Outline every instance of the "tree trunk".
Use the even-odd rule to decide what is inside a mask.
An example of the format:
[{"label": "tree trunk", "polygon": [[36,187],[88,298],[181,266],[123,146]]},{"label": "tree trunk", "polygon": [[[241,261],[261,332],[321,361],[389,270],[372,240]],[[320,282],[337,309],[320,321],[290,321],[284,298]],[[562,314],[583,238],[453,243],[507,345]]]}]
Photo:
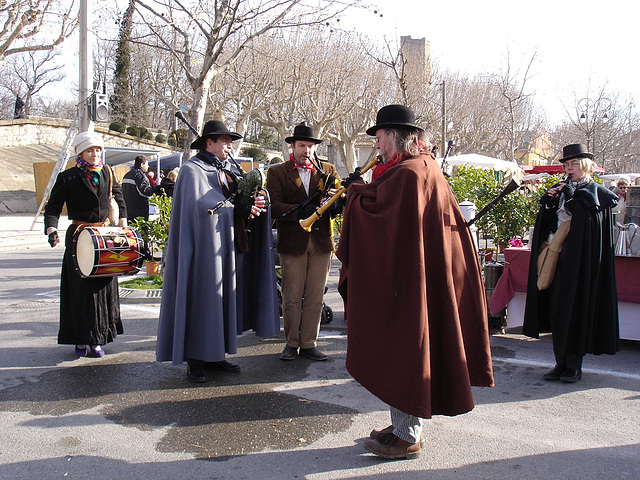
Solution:
[{"label": "tree trunk", "polygon": [[[194,86],[194,96],[192,106],[186,117],[189,122],[196,130],[200,134],[202,133],[203,123],[208,93],[212,75],[207,75],[201,83]],[[183,162],[190,158],[192,150],[190,148],[191,143],[195,140],[196,136],[189,128],[183,152]]]}]

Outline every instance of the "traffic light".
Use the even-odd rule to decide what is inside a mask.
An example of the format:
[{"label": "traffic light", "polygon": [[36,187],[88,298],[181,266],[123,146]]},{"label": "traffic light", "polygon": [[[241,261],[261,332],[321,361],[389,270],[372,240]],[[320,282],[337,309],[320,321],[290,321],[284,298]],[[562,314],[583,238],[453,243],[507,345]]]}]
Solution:
[{"label": "traffic light", "polygon": [[108,122],[108,96],[105,94],[93,93],[91,100],[91,117],[94,122]]}]

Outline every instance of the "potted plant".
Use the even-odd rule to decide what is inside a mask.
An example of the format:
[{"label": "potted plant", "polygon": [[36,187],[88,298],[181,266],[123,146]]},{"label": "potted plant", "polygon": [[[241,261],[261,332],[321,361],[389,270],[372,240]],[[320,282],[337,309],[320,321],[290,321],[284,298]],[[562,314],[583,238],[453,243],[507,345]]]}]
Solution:
[{"label": "potted plant", "polygon": [[[143,239],[147,244],[149,253],[147,258],[145,259],[147,272],[150,275],[158,273],[160,263],[164,258],[165,251],[168,238],[172,202],[172,198],[167,196],[154,194],[150,200],[150,204],[156,207],[157,213],[153,215],[147,220],[141,217],[135,219],[131,224],[138,229]],[[155,254],[160,251],[159,257]]]},{"label": "potted plant", "polygon": [[[476,222],[479,228],[490,236],[493,240],[494,247],[499,251],[506,246],[509,239],[521,237],[528,228],[534,225],[539,205],[539,192],[527,192],[515,191],[503,198],[483,217]],[[455,176],[448,180],[459,202],[465,200],[473,202],[480,209],[498,196],[504,187],[504,183],[494,171],[469,166],[460,166],[456,171]]]}]

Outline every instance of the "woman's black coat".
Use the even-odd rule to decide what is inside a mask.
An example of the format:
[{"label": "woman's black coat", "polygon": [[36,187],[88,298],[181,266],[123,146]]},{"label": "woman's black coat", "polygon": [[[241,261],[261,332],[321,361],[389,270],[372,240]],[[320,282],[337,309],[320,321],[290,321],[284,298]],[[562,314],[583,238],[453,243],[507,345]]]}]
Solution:
[{"label": "woman's black coat", "polygon": [[554,324],[554,344],[564,345],[564,352],[555,352],[556,355],[613,354],[619,350],[619,334],[615,264],[613,245],[613,223],[612,207],[616,205],[616,195],[593,181],[573,192],[568,191],[570,197],[565,206],[572,214],[570,231],[563,245],[553,282],[547,290],[540,291],[537,287],[537,268],[538,250],[551,231],[556,231],[558,200],[553,200],[548,204],[548,194],[543,196],[536,222],[532,244],[523,332],[527,336],[538,338],[540,333],[549,331]]}]

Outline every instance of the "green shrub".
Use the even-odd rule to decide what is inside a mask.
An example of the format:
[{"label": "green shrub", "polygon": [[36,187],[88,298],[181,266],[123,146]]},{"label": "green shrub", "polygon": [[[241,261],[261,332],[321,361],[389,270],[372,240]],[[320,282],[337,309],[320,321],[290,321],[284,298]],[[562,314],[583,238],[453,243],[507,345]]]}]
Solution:
[{"label": "green shrub", "polygon": [[160,133],[155,136],[155,142],[165,144],[163,143],[167,143],[167,137],[163,134]]},{"label": "green shrub", "polygon": [[169,233],[169,227],[171,215],[172,202],[172,198],[164,195],[154,194],[150,199],[149,203],[157,208],[158,214],[146,220],[141,217],[135,219],[130,223],[138,229],[144,241],[150,245],[152,251],[156,248],[161,249],[164,255]]},{"label": "green shrub", "polygon": [[162,289],[163,285],[163,277],[160,275],[152,275],[148,276],[142,277],[137,277],[133,279],[120,282],[119,286],[122,288],[137,289]]},{"label": "green shrub", "polygon": [[133,126],[130,126],[126,128],[126,133],[132,136],[140,137],[140,127]]},{"label": "green shrub", "polygon": [[241,156],[252,157],[254,162],[258,162],[262,164],[267,164],[269,163],[267,154],[262,148],[258,147],[243,147],[241,151]]},{"label": "green shrub", "polygon": [[[519,189],[509,194],[496,203],[486,214],[477,221],[476,225],[493,239],[496,246],[508,244],[509,239],[522,236],[526,230],[534,225],[539,207],[539,199],[542,194],[549,186],[558,181],[559,177],[551,176],[545,179],[535,192],[529,190],[525,191]],[[474,203],[479,211],[498,196],[507,183],[500,180],[494,171],[463,165],[456,170],[455,176],[448,179],[450,185],[459,202],[470,201]]]},{"label": "green shrub", "polygon": [[126,131],[126,124],[120,121],[114,121],[116,122],[112,122],[109,126],[109,130],[116,131],[121,133],[125,133]]},{"label": "green shrub", "polygon": [[188,133],[186,129],[178,129],[172,131],[171,134],[175,137],[176,141],[176,146],[183,146],[186,142],[186,138],[187,140]]},{"label": "green shrub", "polygon": [[167,144],[174,147],[177,146],[177,142],[176,141],[175,136],[170,136],[167,140]]}]

